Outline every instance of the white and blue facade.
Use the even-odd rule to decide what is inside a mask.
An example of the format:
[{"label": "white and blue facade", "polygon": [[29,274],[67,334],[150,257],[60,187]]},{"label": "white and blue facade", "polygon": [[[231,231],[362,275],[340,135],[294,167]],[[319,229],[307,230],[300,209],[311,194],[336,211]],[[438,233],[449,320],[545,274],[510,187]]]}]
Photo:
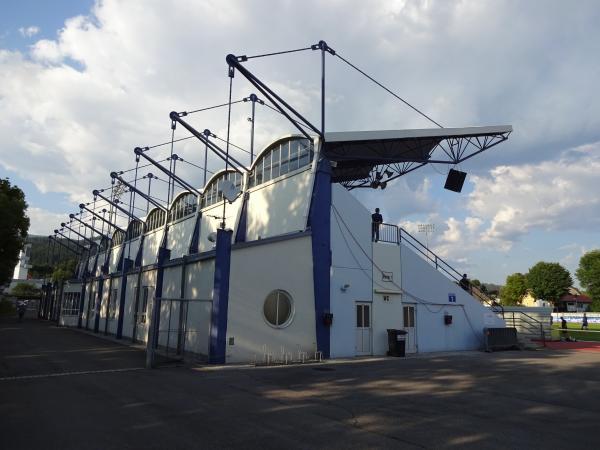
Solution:
[{"label": "white and blue facade", "polygon": [[[405,329],[408,333],[407,351],[416,352],[481,349],[484,328],[505,326],[501,319],[439,271],[414,248],[397,239],[373,242],[371,232],[371,212],[340,184],[332,182],[332,162],[322,155],[320,138],[311,141],[301,136],[286,136],[267,146],[245,172],[219,171],[197,193],[182,191],[167,208],[154,208],[142,221],[131,221],[125,231],[117,231],[100,245],[81,268],[78,277],[63,288],[61,324],[146,343],[151,325],[156,325],[158,347],[184,346],[187,352],[203,355],[216,364],[258,361],[267,353],[321,352],[325,358],[350,357],[360,355],[385,355],[388,348],[387,329]],[[229,180],[239,193],[232,202],[223,199],[222,185]],[[185,316],[185,333],[179,336],[168,331],[179,327]],[[393,225],[390,229],[400,238],[399,231]]]}]

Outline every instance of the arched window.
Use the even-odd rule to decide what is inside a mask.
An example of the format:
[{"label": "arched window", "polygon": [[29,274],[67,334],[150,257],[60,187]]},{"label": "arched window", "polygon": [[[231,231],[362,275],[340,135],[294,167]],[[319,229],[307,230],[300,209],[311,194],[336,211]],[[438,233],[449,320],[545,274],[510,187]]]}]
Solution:
[{"label": "arched window", "polygon": [[123,231],[119,230],[115,230],[112,237],[112,245],[115,246],[121,245],[123,242],[125,237],[125,233]]},{"label": "arched window", "polygon": [[283,141],[280,141],[262,153],[260,157],[256,162],[249,178],[249,187],[257,186],[272,179],[309,165],[312,161],[314,156],[314,147],[310,140],[302,138],[291,138]]},{"label": "arched window", "polygon": [[146,219],[146,232],[149,232],[158,228],[165,224],[166,216],[166,212],[159,208],[154,208],[148,215]]},{"label": "arched window", "polygon": [[142,234],[143,230],[143,223],[140,221],[135,220],[131,222],[130,223],[126,232],[125,241],[129,241],[138,237]]},{"label": "arched window", "polygon": [[243,179],[242,174],[234,171],[229,171],[221,174],[211,180],[204,190],[201,207],[203,208],[217,203],[223,200],[222,186],[224,181],[227,180],[231,181],[235,187],[236,193],[241,192],[242,180]]},{"label": "arched window", "polygon": [[169,223],[190,215],[197,211],[197,196],[192,193],[187,192],[181,194],[176,198],[171,207],[169,211]]}]

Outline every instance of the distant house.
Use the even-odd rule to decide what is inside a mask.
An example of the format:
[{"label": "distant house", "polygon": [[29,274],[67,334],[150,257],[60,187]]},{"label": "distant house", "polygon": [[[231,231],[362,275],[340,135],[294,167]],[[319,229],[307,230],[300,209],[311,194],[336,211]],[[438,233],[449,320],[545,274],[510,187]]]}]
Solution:
[{"label": "distant house", "polygon": [[545,300],[537,299],[532,295],[531,291],[528,291],[526,295],[522,298],[521,303],[522,306],[529,307],[552,307],[554,306],[550,302]]},{"label": "distant house", "polygon": [[578,289],[572,287],[568,289],[568,293],[562,296],[557,303],[555,310],[558,312],[584,312],[589,311],[592,302],[591,298],[581,293]]}]

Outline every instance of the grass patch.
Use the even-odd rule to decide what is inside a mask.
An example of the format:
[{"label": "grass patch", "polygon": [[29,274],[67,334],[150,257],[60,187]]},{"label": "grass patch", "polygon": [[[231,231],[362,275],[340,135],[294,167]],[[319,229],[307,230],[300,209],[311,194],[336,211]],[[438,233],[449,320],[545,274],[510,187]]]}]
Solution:
[{"label": "grass patch", "polygon": [[[600,342],[600,324],[589,324],[589,330],[581,330],[581,323],[567,323],[567,332],[569,337],[573,339],[573,338],[579,341],[589,341]],[[560,323],[554,323],[552,327],[552,338],[557,340],[562,337]]]}]

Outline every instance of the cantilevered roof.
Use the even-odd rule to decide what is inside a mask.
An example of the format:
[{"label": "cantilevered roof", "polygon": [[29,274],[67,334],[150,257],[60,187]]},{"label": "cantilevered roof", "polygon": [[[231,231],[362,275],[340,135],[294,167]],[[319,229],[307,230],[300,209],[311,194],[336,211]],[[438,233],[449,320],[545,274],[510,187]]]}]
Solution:
[{"label": "cantilevered roof", "polygon": [[[323,155],[333,162],[333,181],[344,184],[349,188],[369,186],[374,180],[385,181],[405,174],[427,163],[457,164],[507,139],[512,130],[512,125],[478,127],[422,129],[367,131],[333,132],[325,132],[325,143],[323,149]],[[385,180],[383,174],[387,174]]]}]

